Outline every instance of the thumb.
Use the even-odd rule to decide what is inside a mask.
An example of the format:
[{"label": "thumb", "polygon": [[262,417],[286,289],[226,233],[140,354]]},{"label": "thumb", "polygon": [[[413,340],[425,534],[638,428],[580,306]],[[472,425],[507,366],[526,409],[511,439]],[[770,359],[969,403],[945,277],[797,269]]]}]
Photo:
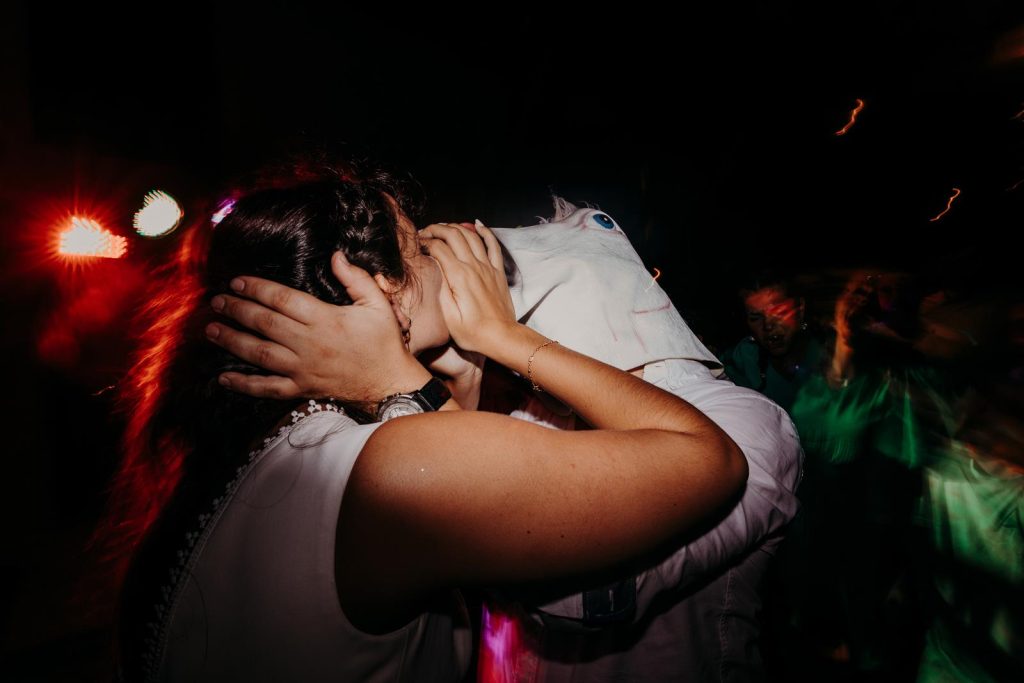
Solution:
[{"label": "thumb", "polygon": [[349,262],[341,251],[336,251],[332,257],[331,264],[332,271],[336,278],[345,288],[354,304],[381,304],[388,305],[387,299],[374,280],[367,271]]}]

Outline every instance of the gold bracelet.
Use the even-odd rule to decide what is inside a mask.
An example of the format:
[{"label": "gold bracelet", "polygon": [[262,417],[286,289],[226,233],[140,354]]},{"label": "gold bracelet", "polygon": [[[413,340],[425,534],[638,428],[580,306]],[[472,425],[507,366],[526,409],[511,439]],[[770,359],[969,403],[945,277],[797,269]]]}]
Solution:
[{"label": "gold bracelet", "polygon": [[534,391],[543,391],[541,387],[533,380],[532,373],[532,363],[537,353],[545,347],[551,344],[558,344],[559,342],[555,340],[550,340],[537,347],[528,359],[528,379],[530,382]]}]

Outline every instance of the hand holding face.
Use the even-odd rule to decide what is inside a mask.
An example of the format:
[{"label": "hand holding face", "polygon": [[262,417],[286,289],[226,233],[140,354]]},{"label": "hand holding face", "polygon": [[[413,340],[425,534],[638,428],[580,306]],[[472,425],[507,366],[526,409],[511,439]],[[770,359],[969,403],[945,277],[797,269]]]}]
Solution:
[{"label": "hand holding face", "polygon": [[485,353],[489,344],[498,343],[508,326],[515,325],[516,319],[505,273],[501,247],[493,233],[478,222],[474,229],[454,224],[433,224],[419,232],[419,236],[428,252],[440,265],[446,285],[441,292],[441,308],[452,339],[461,349]]},{"label": "hand holding face", "polygon": [[332,270],[354,302],[349,306],[336,306],[278,283],[254,277],[238,277],[230,284],[237,295],[217,295],[210,302],[217,312],[264,336],[265,340],[220,323],[211,323],[207,328],[208,338],[231,353],[274,374],[267,376],[231,372],[220,375],[221,383],[236,391],[254,396],[280,399],[333,397],[344,401],[376,402],[388,395],[422,385],[430,375],[406,349],[391,304],[372,277],[365,270],[350,264],[339,251],[332,259]]}]

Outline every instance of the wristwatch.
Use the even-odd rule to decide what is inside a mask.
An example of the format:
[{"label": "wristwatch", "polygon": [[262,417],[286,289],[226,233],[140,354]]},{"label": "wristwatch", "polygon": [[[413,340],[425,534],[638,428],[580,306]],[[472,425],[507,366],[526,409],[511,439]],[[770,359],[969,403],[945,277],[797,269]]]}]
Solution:
[{"label": "wristwatch", "polygon": [[399,393],[384,398],[377,407],[376,416],[378,421],[382,422],[396,417],[438,410],[451,398],[451,393],[445,384],[436,377],[432,377],[420,390],[409,393]]}]

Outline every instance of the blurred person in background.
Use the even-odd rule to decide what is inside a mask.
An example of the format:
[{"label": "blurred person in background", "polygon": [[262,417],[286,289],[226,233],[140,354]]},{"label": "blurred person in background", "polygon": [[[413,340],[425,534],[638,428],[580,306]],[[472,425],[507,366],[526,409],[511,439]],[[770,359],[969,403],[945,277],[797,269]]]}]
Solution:
[{"label": "blurred person in background", "polygon": [[726,372],[735,384],[753,389],[766,396],[788,411],[791,407],[800,386],[818,366],[824,352],[822,343],[810,328],[806,316],[806,303],[790,280],[779,275],[765,272],[753,277],[739,292],[743,304],[744,320],[751,334],[720,355]]}]

